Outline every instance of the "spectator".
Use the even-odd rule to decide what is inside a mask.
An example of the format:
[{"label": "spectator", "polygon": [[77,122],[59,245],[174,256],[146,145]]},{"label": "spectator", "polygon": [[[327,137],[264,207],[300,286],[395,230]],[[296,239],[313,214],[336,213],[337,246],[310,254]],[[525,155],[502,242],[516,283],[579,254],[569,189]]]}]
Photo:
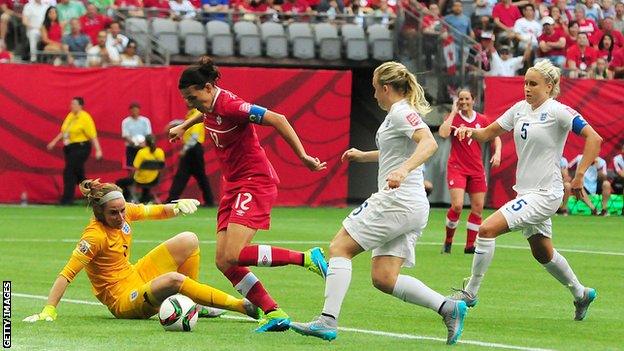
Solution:
[{"label": "spectator", "polygon": [[169,6],[171,10],[172,18],[175,20],[187,19],[191,19],[195,18],[197,13],[195,8],[189,0],[169,0]]},{"label": "spectator", "polygon": [[92,4],[88,4],[86,8],[87,11],[86,14],[80,17],[80,21],[83,32],[90,37],[92,44],[95,45],[97,44],[97,37],[98,33],[108,27],[112,21],[109,17],[98,13],[96,6]]},{"label": "spectator", "polygon": [[608,17],[603,20],[602,25],[602,30],[597,30],[592,36],[590,41],[592,45],[597,46],[602,39],[603,34],[608,34],[611,36],[614,47],[622,47],[624,44],[624,37],[621,32],[614,29],[613,18]]},{"label": "spectator", "polygon": [[535,18],[535,7],[531,4],[523,6],[523,17],[517,20],[514,25],[513,30],[516,35],[515,36],[519,41],[518,46],[520,50],[524,50],[526,45],[530,45],[534,48],[536,48],[538,44],[537,38],[542,34],[542,25]]},{"label": "spectator", "polygon": [[[600,5],[603,13],[603,18],[610,17],[615,18],[616,13],[615,11],[615,7],[612,0],[602,0]],[[622,0],[618,0],[619,3]]]},{"label": "spectator", "polygon": [[[597,156],[592,165],[587,168],[583,180],[583,187],[585,191],[580,193],[582,194],[582,200],[592,211],[593,215],[609,216],[607,208],[608,202],[612,191],[610,183],[607,178],[607,165],[605,160]],[[587,195],[589,194],[593,195],[598,193],[602,195],[602,205],[601,210],[599,213]],[[570,160],[569,169],[573,168],[581,162],[582,155],[579,155],[571,161]]]},{"label": "spectator", "polygon": [[41,0],[32,0],[25,5],[22,14],[22,22],[26,29],[26,33],[29,41],[30,57],[31,62],[36,62],[36,55],[37,47],[41,37],[41,30],[48,6],[48,5],[43,4]]},{"label": "spectator", "polygon": [[569,76],[572,78],[578,78],[587,77],[588,73],[592,70],[595,64],[598,54],[597,50],[590,46],[589,45],[589,41],[586,33],[579,33],[576,45],[569,48],[566,53],[567,67],[569,70]]},{"label": "spectator", "polygon": [[452,5],[452,13],[444,17],[444,20],[452,27],[457,31],[450,31],[451,35],[455,38],[456,43],[463,41],[463,35],[469,36],[474,39],[475,38],[474,33],[472,30],[470,18],[463,14],[463,6],[460,0],[455,0]]},{"label": "spectator", "polygon": [[45,18],[42,26],[40,30],[41,32],[41,48],[44,52],[55,53],[60,53],[62,50],[62,42],[63,29],[62,25],[58,21],[57,11],[55,7],[49,7],[46,11]]},{"label": "spectator", "polygon": [[498,36],[505,37],[513,36],[513,28],[516,21],[522,17],[522,16],[518,7],[512,4],[511,0],[502,0],[494,6],[492,14],[497,31],[501,31],[506,33],[499,33]]},{"label": "spectator", "polygon": [[474,15],[478,17],[482,17],[484,16],[488,17],[492,17],[493,11],[493,9],[497,2],[497,0],[475,0],[475,11]]},{"label": "spectator", "polygon": [[154,16],[166,18],[171,16],[171,12],[168,0],[144,0],[144,4],[148,17],[152,17]]},{"label": "spectator", "polygon": [[549,10],[550,17],[552,17],[554,21],[553,29],[555,32],[559,32],[565,36],[568,31],[568,26],[569,22],[566,16],[562,14],[559,8],[555,6],[551,6]]},{"label": "spectator", "polygon": [[229,6],[230,0],[202,0],[201,5],[204,12],[204,19],[208,21],[211,20],[216,20],[227,21],[227,14],[210,14],[216,12],[226,12],[229,10]]},{"label": "spectator", "polygon": [[566,0],[556,0],[556,5],[555,5],[560,11],[563,18],[564,16],[566,21],[562,21],[562,23],[567,22],[569,23],[570,21],[574,20],[574,13],[573,11],[574,7],[568,5],[568,1]]},{"label": "spectator", "polygon": [[588,77],[592,79],[602,80],[611,79],[609,74],[608,71],[608,64],[606,59],[602,57],[600,57],[596,60],[596,64],[593,68],[589,73]]},{"label": "spectator", "polygon": [[115,4],[115,0],[88,0],[89,3],[95,5],[99,13],[106,15],[112,15],[112,11]]},{"label": "spectator", "polygon": [[623,48],[619,48],[614,52],[612,60],[609,65],[609,70],[611,78],[624,78],[624,46]]},{"label": "spectator", "polygon": [[596,23],[599,23],[603,18],[603,12],[600,6],[594,1],[596,0],[585,0],[585,4],[583,5],[585,8],[585,15],[588,19],[592,20]]},{"label": "spectator", "polygon": [[307,0],[284,0],[284,4],[282,6],[282,10],[284,13],[295,14],[312,14],[312,9],[309,4]]},{"label": "spectator", "polygon": [[373,11],[373,15],[375,16],[375,23],[380,23],[384,25],[389,25],[393,24],[396,17],[394,10],[389,6],[387,0],[380,0],[378,8]]},{"label": "spectator", "polygon": [[573,20],[569,22],[568,29],[568,33],[566,37],[566,51],[571,47],[575,45],[576,45],[577,40],[579,32],[580,34],[579,27],[579,26],[577,22]]},{"label": "spectator", "polygon": [[72,18],[79,18],[86,13],[86,9],[82,2],[74,0],[59,0],[57,5],[58,17],[58,21],[64,26],[64,30],[63,34],[69,34],[70,30],[68,23]]},{"label": "spectator", "polygon": [[0,64],[13,62],[13,54],[9,51],[6,49],[6,45],[4,41],[0,41]]},{"label": "spectator", "polygon": [[142,167],[144,162],[160,162],[164,164],[165,158],[164,150],[156,146],[156,138],[151,134],[146,136],[142,144],[133,161],[134,173],[132,177],[119,180],[115,183],[123,189],[124,196],[127,200],[136,201],[130,196],[129,188],[134,186],[142,189],[142,194],[139,202],[146,204],[159,199],[154,199],[151,193],[151,188],[158,184],[160,176],[160,170],[150,168],[146,169]]},{"label": "spectator", "polygon": [[621,32],[624,32],[624,3],[618,1],[615,6],[615,14],[613,26],[614,28],[615,29]]},{"label": "spectator", "polygon": [[581,4],[577,4],[574,11],[575,19],[579,26],[579,33],[587,33],[588,39],[590,39],[594,32],[598,30],[598,27],[594,21],[586,18],[585,13],[585,6]]},{"label": "spectator", "polygon": [[137,48],[137,44],[135,40],[130,39],[126,47],[124,52],[120,56],[120,65],[124,67],[136,67],[143,66],[143,62],[141,58],[136,54]]},{"label": "spectator", "polygon": [[127,12],[128,16],[133,17],[145,17],[144,9],[144,4],[143,0],[116,0],[113,6],[113,9],[119,9],[123,11],[123,12]]},{"label": "spectator", "polygon": [[522,69],[525,63],[530,60],[531,52],[531,46],[527,44],[523,56],[513,57],[510,46],[502,45],[498,53],[494,48],[492,54],[490,76],[511,77],[517,75],[518,70]]},{"label": "spectator", "polygon": [[137,102],[132,102],[129,106],[130,115],[124,118],[121,125],[122,134],[125,144],[125,157],[124,168],[129,169],[133,169],[133,162],[136,155],[140,148],[141,140],[145,140],[146,136],[152,134],[152,127],[149,119],[140,113],[140,104]]},{"label": "spectator", "polygon": [[71,33],[63,37],[63,45],[64,51],[68,53],[68,64],[82,67],[86,66],[87,60],[86,54],[88,49],[92,46],[89,37],[81,32],[80,20],[77,17],[70,20]]},{"label": "spectator", "polygon": [[106,45],[107,33],[106,31],[99,31],[97,39],[97,45],[92,46],[91,48],[87,50],[87,62],[89,67],[105,67],[111,65],[116,65],[118,62],[111,59],[111,55],[109,54],[109,50]]},{"label": "spectator", "polygon": [[613,39],[610,34],[603,34],[603,35],[598,45],[598,57],[605,59],[608,64],[612,61],[614,52],[615,46],[613,42]]},{"label": "spectator", "polygon": [[491,70],[492,53],[495,51],[494,44],[494,34],[490,31],[485,31],[480,34],[479,40],[479,44],[472,48],[468,57],[467,62],[468,67],[488,72]]},{"label": "spectator", "polygon": [[448,34],[446,30],[442,25],[440,18],[440,13],[438,5],[434,2],[431,2],[428,8],[428,13],[423,17],[422,24],[422,32],[424,33],[423,40],[423,51],[425,55],[425,62],[428,70],[432,69],[433,65],[433,57],[435,57],[438,51],[438,46],[441,39],[445,39]]},{"label": "spectator", "polygon": [[543,28],[542,34],[539,38],[539,44],[538,57],[546,58],[559,68],[563,68],[565,65],[566,59],[565,55],[566,39],[563,33],[554,30],[555,22],[552,17],[546,16],[541,21]]},{"label": "spectator", "polygon": [[124,51],[127,44],[129,40],[125,35],[121,34],[121,27],[119,22],[114,21],[110,24],[106,40],[106,44],[111,60],[115,62],[120,62],[120,54]]},{"label": "spectator", "polygon": [[8,31],[9,25],[15,13],[13,10],[14,0],[0,0],[0,42],[5,43],[6,36]]}]

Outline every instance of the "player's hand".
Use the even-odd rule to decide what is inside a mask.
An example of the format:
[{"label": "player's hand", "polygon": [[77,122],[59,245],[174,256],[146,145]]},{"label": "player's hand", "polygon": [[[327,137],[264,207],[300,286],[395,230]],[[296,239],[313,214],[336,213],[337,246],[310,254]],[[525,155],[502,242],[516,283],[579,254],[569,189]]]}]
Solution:
[{"label": "player's hand", "polygon": [[24,322],[33,323],[37,322],[38,321],[46,321],[50,322],[56,320],[57,316],[57,312],[55,306],[51,305],[46,305],[43,309],[41,313],[35,314],[27,317],[23,319]]},{"label": "player's hand", "polygon": [[178,125],[169,129],[168,135],[169,139],[170,142],[174,142],[178,140],[179,139],[181,139],[185,131],[184,127],[182,125]]},{"label": "player's hand", "polygon": [[54,148],[56,144],[56,142],[52,141],[54,142],[49,142],[51,143],[47,144],[47,150],[51,150],[54,149]]},{"label": "player's hand", "polygon": [[344,152],[342,156],[341,157],[341,162],[347,161],[356,162],[360,162],[364,156],[364,152],[361,151],[355,148],[351,148]]},{"label": "player's hand", "polygon": [[456,97],[453,101],[451,113],[453,117],[459,111],[458,102],[459,101]]},{"label": "player's hand", "polygon": [[102,151],[98,150],[96,150],[95,155],[96,160],[101,160],[103,156]]},{"label": "player's hand", "polygon": [[493,168],[494,167],[499,167],[500,165],[501,159],[501,155],[496,153],[491,157],[490,162]]},{"label": "player's hand", "polygon": [[575,176],[573,180],[572,180],[570,184],[571,186],[571,192],[577,199],[581,199],[584,192],[583,183],[583,176],[579,177]]},{"label": "player's hand", "polygon": [[459,126],[461,127],[456,128],[454,132],[454,136],[455,136],[461,141],[467,138],[471,138],[473,133],[475,130],[474,128],[470,128],[463,126]]},{"label": "player's hand", "polygon": [[387,178],[388,186],[390,189],[394,189],[399,187],[401,183],[407,176],[409,172],[405,169],[402,167],[399,168],[389,173]]},{"label": "player's hand", "polygon": [[322,162],[317,158],[310,156],[306,154],[301,159],[303,163],[309,170],[314,171],[318,171],[323,170],[327,168],[326,166],[327,164],[326,162]]},{"label": "player's hand", "polygon": [[180,199],[174,201],[174,205],[173,209],[174,213],[176,216],[181,213],[184,215],[192,214],[196,212],[197,208],[200,204],[199,200],[193,199]]}]

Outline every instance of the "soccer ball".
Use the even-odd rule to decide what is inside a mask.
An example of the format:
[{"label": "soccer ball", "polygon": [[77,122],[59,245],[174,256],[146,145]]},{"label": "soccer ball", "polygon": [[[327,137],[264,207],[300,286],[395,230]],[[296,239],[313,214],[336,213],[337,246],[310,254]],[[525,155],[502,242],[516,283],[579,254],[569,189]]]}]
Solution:
[{"label": "soccer ball", "polygon": [[176,294],[169,297],[162,302],[159,312],[159,320],[164,329],[168,331],[191,331],[197,323],[198,315],[198,309],[196,303],[186,296],[180,294]]}]

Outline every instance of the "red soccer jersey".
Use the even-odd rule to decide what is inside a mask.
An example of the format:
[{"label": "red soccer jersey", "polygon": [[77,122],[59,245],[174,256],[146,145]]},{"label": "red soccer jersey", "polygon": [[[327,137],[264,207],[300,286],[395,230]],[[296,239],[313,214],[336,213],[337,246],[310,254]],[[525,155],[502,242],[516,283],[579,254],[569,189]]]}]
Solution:
[{"label": "red soccer jersey", "polygon": [[[474,140],[467,138],[462,141],[455,137],[451,133],[451,149],[448,161],[448,167],[452,167],[456,170],[468,175],[477,175],[485,173],[482,161],[482,151],[480,143]],[[475,111],[473,117],[468,119],[458,113],[453,117],[452,126],[457,128],[463,125],[470,128],[484,128],[490,124],[486,116]]]},{"label": "red soccer jersey", "polygon": [[[583,53],[577,44],[568,49],[566,53],[566,59],[569,61],[573,61],[576,63],[576,67],[582,69],[580,70],[585,70],[585,68],[581,67],[583,62],[585,67],[589,67],[595,62],[598,57],[598,51],[592,47],[586,47]],[[567,64],[566,67],[570,67]]]},{"label": "red soccer jersey", "polygon": [[97,36],[99,32],[103,30],[112,22],[111,18],[100,14],[96,14],[92,19],[88,15],[84,15],[80,17],[80,21],[82,30],[85,34],[89,36],[93,45],[97,45]]},{"label": "red soccer jersey", "polygon": [[204,114],[204,124],[207,132],[215,144],[215,149],[221,168],[222,173],[226,181],[231,182],[242,180],[249,180],[261,178],[275,184],[279,184],[279,179],[264,150],[260,145],[253,123],[259,121],[258,111],[264,111],[261,107],[249,104],[229,91],[218,88],[213,104],[212,112]]},{"label": "red soccer jersey", "polygon": [[[539,41],[544,41],[547,43],[555,43],[559,41],[561,37],[565,38],[564,34],[557,32],[552,33],[554,34],[549,35],[543,34],[539,37]],[[551,49],[551,50],[547,52],[543,52],[539,49],[538,52],[540,57],[549,56],[564,56],[565,54],[565,49]]]},{"label": "red soccer jersey", "polygon": [[494,6],[492,16],[494,18],[499,18],[502,24],[508,27],[513,27],[516,20],[522,17],[520,11],[517,6],[513,5],[506,7],[501,1]]}]

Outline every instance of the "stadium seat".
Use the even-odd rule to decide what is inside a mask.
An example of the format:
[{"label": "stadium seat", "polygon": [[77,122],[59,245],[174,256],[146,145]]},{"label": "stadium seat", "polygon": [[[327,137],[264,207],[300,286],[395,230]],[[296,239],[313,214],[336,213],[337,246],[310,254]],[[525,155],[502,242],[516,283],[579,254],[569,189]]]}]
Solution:
[{"label": "stadium seat", "polygon": [[341,43],[337,33],[337,29],[334,25],[327,23],[320,23],[315,25],[315,41],[319,48],[319,57],[326,60],[335,60],[341,58]]},{"label": "stadium seat", "polygon": [[314,43],[314,39],[310,25],[306,23],[291,23],[288,27],[288,37],[290,42],[292,46],[292,53],[295,58],[306,59],[310,59],[315,57]]},{"label": "stadium seat", "polygon": [[390,30],[384,25],[379,24],[375,24],[368,27],[368,38],[369,44],[371,48],[371,52],[373,59],[381,61],[385,61],[390,60],[394,58],[394,45],[391,34]]},{"label": "stadium seat", "polygon": [[262,39],[266,48],[266,55],[273,58],[283,58],[288,56],[288,43],[283,26],[280,24],[272,22],[265,22],[260,25]]},{"label": "stadium seat", "polygon": [[200,22],[190,19],[185,19],[179,22],[179,34],[184,44],[184,51],[187,55],[196,56],[200,56],[206,54],[207,50],[205,31],[203,26]]},{"label": "stadium seat", "polygon": [[243,21],[239,21],[234,23],[233,27],[239,49],[239,55],[247,57],[256,57],[261,56],[262,52],[261,37],[257,25],[251,22]]},{"label": "stadium seat", "polygon": [[368,59],[368,43],[366,40],[365,33],[362,27],[354,24],[344,24],[341,28],[343,42],[345,47],[346,58],[352,60],[359,60],[359,61]]},{"label": "stadium seat", "polygon": [[134,17],[130,17],[125,20],[124,24],[125,28],[125,34],[130,38],[136,41],[138,46],[138,51],[141,55],[147,53],[149,45],[148,24],[147,20],[140,18]]},{"label": "stadium seat", "polygon": [[208,40],[211,44],[211,49],[212,55],[219,56],[233,56],[234,52],[233,37],[230,31],[230,28],[228,24],[222,21],[218,20],[211,20],[206,25],[207,36]]},{"label": "stadium seat", "polygon": [[161,51],[161,49],[166,49],[170,55],[175,55],[180,53],[177,26],[176,22],[168,19],[160,18],[154,18],[151,23],[153,36],[157,39],[158,46],[157,50]]}]

